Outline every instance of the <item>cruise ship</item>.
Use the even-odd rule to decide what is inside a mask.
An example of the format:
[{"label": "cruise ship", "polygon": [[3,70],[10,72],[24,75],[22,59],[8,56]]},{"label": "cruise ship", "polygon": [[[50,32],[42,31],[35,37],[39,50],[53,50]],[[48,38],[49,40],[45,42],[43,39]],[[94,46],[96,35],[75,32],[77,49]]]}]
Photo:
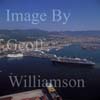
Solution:
[{"label": "cruise ship", "polygon": [[23,57],[23,54],[21,53],[14,53],[10,54],[7,54],[7,57],[10,58],[18,58]]},{"label": "cruise ship", "polygon": [[90,61],[87,59],[76,58],[64,57],[58,57],[56,56],[50,59],[53,63],[54,64],[62,64],[63,66],[63,64],[67,66],[75,66],[78,67],[76,66],[82,67],[80,66],[86,67],[86,66],[90,67],[91,65],[91,67],[95,65],[95,63],[91,61]]}]

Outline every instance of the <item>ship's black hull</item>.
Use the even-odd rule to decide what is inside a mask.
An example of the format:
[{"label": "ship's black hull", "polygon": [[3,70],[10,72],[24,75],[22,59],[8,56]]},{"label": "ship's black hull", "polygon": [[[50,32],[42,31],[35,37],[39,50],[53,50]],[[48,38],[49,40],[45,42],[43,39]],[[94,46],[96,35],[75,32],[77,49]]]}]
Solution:
[{"label": "ship's black hull", "polygon": [[81,63],[75,63],[63,62],[56,61],[52,61],[53,64],[58,65],[56,64],[61,65],[62,65],[70,67],[89,67],[91,68],[95,65],[91,64]]}]

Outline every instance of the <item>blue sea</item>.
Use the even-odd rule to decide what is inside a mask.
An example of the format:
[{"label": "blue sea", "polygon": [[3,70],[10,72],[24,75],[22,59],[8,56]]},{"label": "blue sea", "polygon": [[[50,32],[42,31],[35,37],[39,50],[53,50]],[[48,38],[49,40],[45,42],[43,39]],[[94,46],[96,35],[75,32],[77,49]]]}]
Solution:
[{"label": "blue sea", "polygon": [[79,45],[73,45],[71,46],[65,47],[62,49],[58,51],[57,51],[54,49],[52,49],[49,53],[55,54],[58,56],[78,57],[83,58],[87,58],[95,62],[97,64],[92,68],[80,68],[76,66],[73,67],[60,65],[55,65],[48,59],[44,59],[33,57],[24,57],[20,59],[15,59],[1,58],[0,61],[0,96],[1,96],[13,93],[35,89],[35,88],[31,87],[33,88],[14,87],[14,88],[12,87],[8,77],[10,75],[18,75],[16,76],[25,75],[40,75],[42,80],[44,78],[51,79],[52,78],[59,79],[57,78],[62,79],[64,78],[69,79],[84,79],[85,83],[85,87],[83,88],[78,88],[76,87],[72,88],[68,87],[64,88],[56,88],[58,92],[63,98],[63,100],[100,100],[99,98],[100,94],[100,50],[94,50],[96,51],[90,50],[85,50],[81,49]]}]

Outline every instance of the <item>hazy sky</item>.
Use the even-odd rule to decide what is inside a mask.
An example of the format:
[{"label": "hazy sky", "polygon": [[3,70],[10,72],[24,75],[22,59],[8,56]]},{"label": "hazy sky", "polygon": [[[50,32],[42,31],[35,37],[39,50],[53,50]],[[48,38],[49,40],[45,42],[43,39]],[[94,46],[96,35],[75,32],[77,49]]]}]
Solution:
[{"label": "hazy sky", "polygon": [[[25,29],[32,29],[37,28],[47,30],[100,30],[100,0],[0,0],[0,29],[20,29],[18,28]],[[44,23],[39,23],[41,24],[34,25],[28,22],[22,22],[24,23],[18,22],[20,23],[14,22],[7,22],[5,19],[5,10],[8,9],[9,9],[14,12],[18,11],[19,12],[31,12],[29,13],[36,12],[45,12],[49,14],[50,13],[52,9],[60,9],[64,12],[70,12],[71,14],[71,15],[67,23],[68,24],[63,25],[62,22],[56,23],[51,23],[48,21]],[[49,18],[51,16],[50,14]]]}]

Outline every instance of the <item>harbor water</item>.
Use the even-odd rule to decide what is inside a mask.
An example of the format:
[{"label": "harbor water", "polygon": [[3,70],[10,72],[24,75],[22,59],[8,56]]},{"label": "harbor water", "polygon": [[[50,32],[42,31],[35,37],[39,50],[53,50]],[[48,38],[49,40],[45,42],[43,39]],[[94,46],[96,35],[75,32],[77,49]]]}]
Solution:
[{"label": "harbor water", "polygon": [[[100,50],[93,51],[91,50],[84,50],[80,48],[81,47],[77,45],[73,45],[71,46],[65,47],[62,49],[58,51],[57,51],[54,49],[49,52],[50,53],[55,54],[58,56],[78,57],[83,58],[87,58],[95,62],[97,64],[92,68],[83,68],[75,66],[74,67],[59,65],[54,65],[50,60],[46,59],[39,58],[33,57],[24,57],[19,59],[5,58],[1,58],[0,61],[0,96],[18,92],[32,90],[37,88],[39,87],[26,87],[26,88],[22,86],[20,87],[12,87],[11,83],[9,80],[8,76],[13,75],[21,76],[22,75],[34,75],[39,79],[61,79],[61,80],[66,78],[67,79],[76,79],[74,80],[80,79],[84,79],[85,83],[85,87],[84,88],[82,87],[79,88],[75,87],[62,87],[56,88],[58,92],[62,97],[65,100],[99,100],[100,90]],[[41,77],[38,77],[39,76]]]}]

